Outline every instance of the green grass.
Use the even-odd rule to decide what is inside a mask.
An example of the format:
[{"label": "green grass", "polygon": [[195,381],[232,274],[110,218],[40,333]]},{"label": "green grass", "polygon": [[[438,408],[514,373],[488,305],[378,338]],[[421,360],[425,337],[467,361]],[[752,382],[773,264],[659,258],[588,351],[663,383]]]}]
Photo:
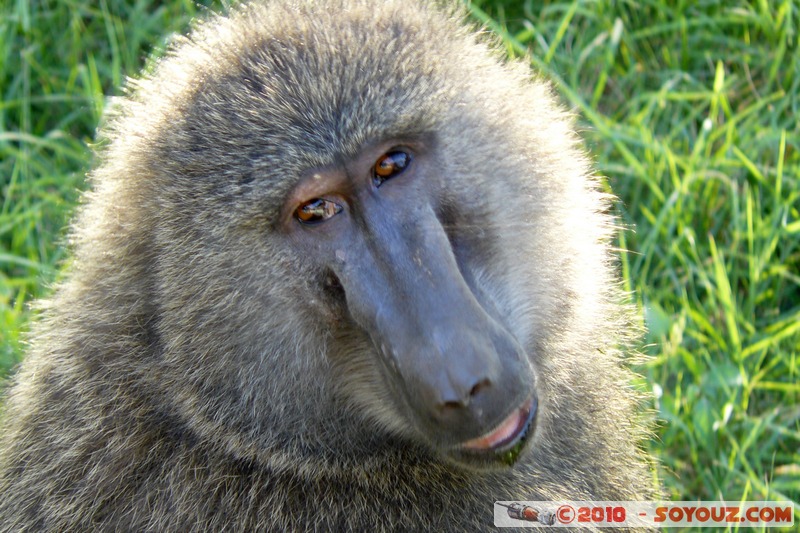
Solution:
[{"label": "green grass", "polygon": [[[530,55],[533,65],[552,79],[564,100],[578,115],[582,131],[598,167],[619,199],[620,220],[633,231],[619,234],[624,282],[634,294],[649,331],[644,351],[653,357],[642,369],[642,386],[655,390],[659,427],[649,447],[664,465],[663,480],[671,499],[792,500],[800,520],[800,239],[800,52],[797,47],[800,6],[796,0],[739,2],[573,1],[475,1],[471,8],[475,18],[503,36],[509,55]],[[162,47],[168,34],[186,29],[188,19],[202,10],[192,0],[19,2],[6,2],[0,10],[1,81],[0,128],[0,374],[8,372],[25,350],[21,341],[31,317],[29,302],[47,292],[63,258],[63,230],[91,162],[89,145],[107,95],[118,94],[126,75],[135,75],[149,53]]]}]

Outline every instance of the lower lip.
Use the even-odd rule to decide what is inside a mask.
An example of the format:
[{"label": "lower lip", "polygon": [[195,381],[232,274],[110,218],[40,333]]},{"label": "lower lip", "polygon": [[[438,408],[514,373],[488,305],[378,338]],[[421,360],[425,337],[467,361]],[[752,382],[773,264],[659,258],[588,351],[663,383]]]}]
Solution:
[{"label": "lower lip", "polygon": [[517,409],[490,432],[488,434],[466,442],[461,445],[462,449],[481,452],[492,451],[501,452],[515,446],[520,439],[525,436],[535,415],[536,407],[532,398],[525,402],[521,407]]}]

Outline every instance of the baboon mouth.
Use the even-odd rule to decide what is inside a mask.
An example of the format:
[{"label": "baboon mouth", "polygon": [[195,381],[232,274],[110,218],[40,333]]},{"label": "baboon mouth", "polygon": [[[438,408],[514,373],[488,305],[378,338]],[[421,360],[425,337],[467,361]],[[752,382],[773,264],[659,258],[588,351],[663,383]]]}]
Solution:
[{"label": "baboon mouth", "polygon": [[463,450],[478,452],[492,452],[503,453],[513,451],[519,448],[529,433],[534,420],[537,408],[536,396],[533,396],[511,414],[490,432],[480,437],[465,442],[461,446]]}]

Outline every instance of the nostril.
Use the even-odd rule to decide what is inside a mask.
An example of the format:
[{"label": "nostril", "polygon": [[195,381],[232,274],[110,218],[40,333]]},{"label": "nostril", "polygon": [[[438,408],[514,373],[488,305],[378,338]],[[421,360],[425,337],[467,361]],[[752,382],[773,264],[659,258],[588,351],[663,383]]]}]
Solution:
[{"label": "nostril", "polygon": [[484,379],[475,384],[472,388],[469,393],[470,398],[474,397],[482,390],[490,387],[491,383],[488,378],[484,378]]},{"label": "nostril", "polygon": [[456,401],[446,401],[442,403],[441,408],[443,411],[459,409],[466,404],[462,403],[464,402]]},{"label": "nostril", "polygon": [[472,386],[467,395],[462,398],[454,400],[447,400],[440,402],[439,406],[442,411],[455,410],[468,407],[472,399],[478,395],[481,391],[490,387],[491,383],[489,379],[485,378]]}]

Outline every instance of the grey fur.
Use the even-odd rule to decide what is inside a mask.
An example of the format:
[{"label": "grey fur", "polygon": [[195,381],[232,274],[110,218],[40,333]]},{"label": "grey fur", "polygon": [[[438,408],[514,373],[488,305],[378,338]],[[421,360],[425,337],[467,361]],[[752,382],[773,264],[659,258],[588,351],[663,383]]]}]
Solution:
[{"label": "grey fur", "polygon": [[[505,62],[490,40],[465,26],[461,11],[419,1],[317,0],[304,3],[278,0],[242,6],[202,23],[120,101],[102,134],[108,138],[72,232],[73,260],[33,331],[30,350],[7,396],[0,438],[0,526],[5,530],[56,531],[121,530],[139,531],[286,530],[491,530],[494,500],[642,500],[656,495],[647,459],[638,447],[648,428],[621,351],[636,335],[615,278],[609,240],[615,226],[568,116],[557,104],[547,83],[533,79],[523,62]],[[506,328],[524,346],[537,379],[540,412],[529,450],[511,467],[478,472],[446,461],[395,409],[367,333],[330,299],[314,265],[280,231],[277,213],[302,172],[355,156],[367,144],[400,134],[433,132],[435,159],[442,169],[443,197],[453,212],[444,224],[461,266],[498,310]]]}]

